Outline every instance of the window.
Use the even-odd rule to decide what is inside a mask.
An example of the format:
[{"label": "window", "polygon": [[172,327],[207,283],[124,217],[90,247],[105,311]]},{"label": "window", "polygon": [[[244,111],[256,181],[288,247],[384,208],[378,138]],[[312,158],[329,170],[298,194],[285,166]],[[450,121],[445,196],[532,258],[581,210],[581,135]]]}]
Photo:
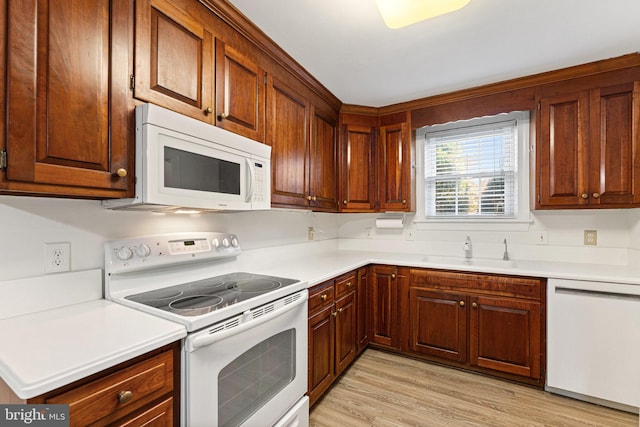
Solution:
[{"label": "window", "polygon": [[417,137],[422,179],[418,186],[418,205],[420,212],[416,219],[460,221],[516,220],[528,218],[528,139],[529,129],[528,112],[515,112],[500,115],[425,127],[418,130]]}]

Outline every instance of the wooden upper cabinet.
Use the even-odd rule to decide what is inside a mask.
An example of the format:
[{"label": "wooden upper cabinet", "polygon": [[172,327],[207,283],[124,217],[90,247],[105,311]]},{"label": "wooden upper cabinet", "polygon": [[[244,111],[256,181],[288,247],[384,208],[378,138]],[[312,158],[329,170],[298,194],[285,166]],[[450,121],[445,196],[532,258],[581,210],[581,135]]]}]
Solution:
[{"label": "wooden upper cabinet", "polygon": [[395,210],[402,211],[408,210],[410,206],[410,178],[411,174],[410,155],[409,134],[407,122],[380,127],[379,155],[379,170],[380,210],[385,211]]},{"label": "wooden upper cabinet", "polygon": [[591,91],[590,108],[591,132],[590,147],[591,164],[596,166],[590,168],[590,203],[597,205],[623,205],[640,203],[640,82],[636,81],[628,84],[598,89]]},{"label": "wooden upper cabinet", "polygon": [[231,46],[216,38],[216,125],[225,129],[260,142],[265,142],[265,89],[267,82],[266,73],[250,59]]},{"label": "wooden upper cabinet", "polygon": [[640,82],[629,83],[540,98],[540,107],[537,158],[538,189],[537,208],[623,207],[640,204]]},{"label": "wooden upper cabinet", "polygon": [[310,206],[315,210],[330,211],[334,212],[337,211],[337,164],[336,160],[337,146],[336,130],[337,126],[336,120],[329,115],[323,113],[318,109],[314,107],[314,112],[309,150],[309,161],[310,173],[308,197]]},{"label": "wooden upper cabinet", "polygon": [[341,178],[340,183],[342,204],[340,210],[345,211],[367,212],[374,211],[377,198],[375,190],[376,178],[375,152],[376,134],[376,127],[348,124],[343,126],[343,131],[341,149]]},{"label": "wooden upper cabinet", "polygon": [[306,99],[270,75],[268,80],[267,131],[266,143],[272,147],[271,159],[272,167],[272,206],[292,206],[305,207],[309,204],[306,198],[308,185],[307,181],[308,171],[307,154],[309,134],[310,106]]},{"label": "wooden upper cabinet", "polygon": [[135,84],[134,89],[135,98],[156,104],[188,116],[210,123],[214,123],[214,103],[213,92],[214,54],[213,35],[198,17],[187,14],[179,9],[169,0],[136,0]]},{"label": "wooden upper cabinet", "polygon": [[[50,2],[46,0],[7,1],[6,54],[5,131],[3,137],[7,155],[7,166],[4,174],[0,173],[0,188],[11,191],[58,195],[73,195],[91,197],[125,197],[131,195],[133,170],[133,108],[128,99],[128,79],[131,50],[129,40],[133,22],[131,3],[126,0],[111,0]],[[119,169],[122,176],[130,172],[129,178],[118,176]]]}]

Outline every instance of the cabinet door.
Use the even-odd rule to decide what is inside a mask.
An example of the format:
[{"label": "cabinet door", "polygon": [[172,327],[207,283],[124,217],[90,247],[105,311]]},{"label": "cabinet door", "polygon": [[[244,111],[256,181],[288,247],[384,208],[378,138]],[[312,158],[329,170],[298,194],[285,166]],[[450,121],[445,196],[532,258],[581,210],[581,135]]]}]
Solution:
[{"label": "cabinet door", "polygon": [[336,156],[337,152],[336,137],[336,121],[328,116],[315,109],[313,120],[313,124],[309,151],[310,181],[309,194],[311,198],[310,202],[310,206],[315,210],[329,211],[333,212],[337,211],[337,167]]},{"label": "cabinet door", "polygon": [[577,206],[589,204],[588,161],[589,137],[588,120],[589,108],[588,104],[589,98],[588,92],[580,92],[572,94],[540,99],[540,123],[538,135],[538,157],[537,161],[538,175],[538,201],[540,206]]},{"label": "cabinet door", "polygon": [[351,363],[355,359],[357,352],[357,320],[356,293],[352,292],[335,302],[335,319],[336,317],[335,326],[335,372],[336,376],[340,375]]},{"label": "cabinet door", "polygon": [[360,268],[357,273],[357,288],[356,292],[357,298],[357,302],[356,306],[357,312],[357,317],[356,321],[357,325],[357,330],[358,352],[361,352],[367,345],[369,341],[369,326],[372,313],[369,306],[369,295],[370,291],[369,286],[369,277],[367,273],[368,268]]},{"label": "cabinet door", "polygon": [[541,345],[541,326],[540,303],[530,301],[493,297],[478,297],[470,297],[471,305],[469,327],[469,360],[471,365],[538,379],[541,371],[540,363]]},{"label": "cabinet door", "polygon": [[225,129],[263,143],[265,139],[265,99],[266,74],[259,66],[231,46],[218,39],[216,39],[216,125]]},{"label": "cabinet door", "polygon": [[456,294],[421,288],[411,287],[409,293],[410,329],[410,350],[416,352],[460,362],[467,362],[467,307],[468,297]]},{"label": "cabinet door", "polygon": [[335,333],[335,322],[333,314],[336,306],[332,304],[309,318],[308,331],[308,393],[311,406],[324,392],[332,383],[335,377],[334,339]]},{"label": "cabinet door", "polygon": [[372,318],[371,325],[372,329],[371,338],[371,342],[393,348],[397,348],[397,268],[389,266],[374,266],[371,270],[372,275],[371,292],[371,300]]},{"label": "cabinet door", "polygon": [[188,15],[177,8],[168,0],[136,0],[136,14],[135,97],[140,100],[153,103],[183,114],[213,124],[213,35],[197,17]]},{"label": "cabinet door", "polygon": [[272,147],[272,206],[297,206],[304,207],[308,206],[307,195],[307,183],[308,169],[307,154],[310,110],[309,105],[305,98],[298,94],[276,79],[269,76],[267,115],[267,136],[266,143]]},{"label": "cabinet door", "polygon": [[129,178],[122,178],[129,172],[133,177],[133,105],[129,102],[128,79],[131,49],[128,36],[132,28],[132,10],[127,0],[111,0],[50,2],[46,0],[7,1],[7,18],[6,119],[5,137],[8,165],[2,183],[4,189],[50,194],[101,197],[123,197],[128,195]]},{"label": "cabinet door", "polygon": [[375,210],[375,203],[377,199],[375,190],[376,178],[376,170],[374,161],[375,133],[375,127],[353,125],[345,125],[343,130],[341,152],[341,196],[342,200],[341,211],[371,212]]},{"label": "cabinet door", "polygon": [[591,91],[590,114],[590,154],[591,158],[589,203],[599,205],[619,205],[640,203],[640,174],[638,167],[640,160],[640,81],[622,85],[598,89]]},{"label": "cabinet door", "polygon": [[401,211],[408,210],[410,205],[410,180],[411,172],[409,138],[408,127],[405,123],[380,127],[380,147],[379,154],[380,160],[379,165],[380,210],[385,211],[394,210]]}]

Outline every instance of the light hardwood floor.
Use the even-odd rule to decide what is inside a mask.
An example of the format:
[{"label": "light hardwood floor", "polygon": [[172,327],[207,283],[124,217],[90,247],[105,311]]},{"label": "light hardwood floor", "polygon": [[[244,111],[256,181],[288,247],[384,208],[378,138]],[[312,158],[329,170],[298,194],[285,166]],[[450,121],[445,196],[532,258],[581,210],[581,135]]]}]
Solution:
[{"label": "light hardwood floor", "polygon": [[480,375],[461,371],[371,349],[367,349],[321,400],[312,409],[310,416],[310,427],[418,426],[442,427],[473,426],[507,427],[528,426],[575,426],[638,427],[638,415],[607,408],[548,393],[538,389]]}]

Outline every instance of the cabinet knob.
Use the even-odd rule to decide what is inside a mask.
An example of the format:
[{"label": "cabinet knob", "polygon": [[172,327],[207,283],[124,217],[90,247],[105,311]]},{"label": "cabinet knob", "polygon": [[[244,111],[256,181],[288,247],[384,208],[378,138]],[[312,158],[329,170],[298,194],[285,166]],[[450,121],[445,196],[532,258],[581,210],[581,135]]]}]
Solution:
[{"label": "cabinet knob", "polygon": [[472,305],[473,308],[477,308],[478,306],[479,305],[475,302],[473,302]]},{"label": "cabinet knob", "polygon": [[350,281],[346,283],[347,288],[348,287],[351,287],[352,286],[352,282]]},{"label": "cabinet knob", "polygon": [[315,197],[314,195],[312,198],[313,201],[316,201],[317,199],[316,195]]},{"label": "cabinet knob", "polygon": [[213,111],[211,107],[206,107],[208,108],[204,109],[204,114],[207,116],[213,113]]},{"label": "cabinet knob", "polygon": [[129,390],[125,391],[121,391],[118,395],[118,401],[121,403],[125,403],[131,400],[133,396],[133,395],[132,391],[127,391]]},{"label": "cabinet knob", "polygon": [[334,317],[338,316],[337,315],[337,312],[333,312],[330,314]]},{"label": "cabinet knob", "polygon": [[327,294],[322,294],[320,298],[324,301],[326,301],[327,297]]},{"label": "cabinet knob", "polygon": [[337,310],[339,312],[337,313],[342,313],[344,309],[342,307]]},{"label": "cabinet knob", "polygon": [[407,204],[407,200],[405,199],[403,199],[402,202],[402,204]]},{"label": "cabinet knob", "polygon": [[311,202],[312,198],[311,196],[307,196],[306,198],[309,202],[310,200]]},{"label": "cabinet knob", "polygon": [[395,274],[391,274],[391,278],[394,279],[396,279],[396,274],[394,273]]},{"label": "cabinet knob", "polygon": [[349,202],[347,200],[343,200],[343,204],[345,205]]},{"label": "cabinet knob", "polygon": [[128,173],[126,169],[123,168],[119,168],[116,172],[116,174],[117,176],[122,178],[126,177]]},{"label": "cabinet knob", "polygon": [[465,302],[463,301],[459,301],[459,305],[462,307],[466,306],[465,305]]},{"label": "cabinet knob", "polygon": [[222,113],[218,115],[218,120],[222,121],[223,120],[227,118],[228,116],[228,114],[224,113]]},{"label": "cabinet knob", "polygon": [[598,199],[600,197],[600,193],[595,192],[595,193],[592,194],[592,196],[594,199]]},{"label": "cabinet knob", "polygon": [[580,197],[583,199],[587,199],[588,198],[588,194],[586,193],[582,193]]}]

